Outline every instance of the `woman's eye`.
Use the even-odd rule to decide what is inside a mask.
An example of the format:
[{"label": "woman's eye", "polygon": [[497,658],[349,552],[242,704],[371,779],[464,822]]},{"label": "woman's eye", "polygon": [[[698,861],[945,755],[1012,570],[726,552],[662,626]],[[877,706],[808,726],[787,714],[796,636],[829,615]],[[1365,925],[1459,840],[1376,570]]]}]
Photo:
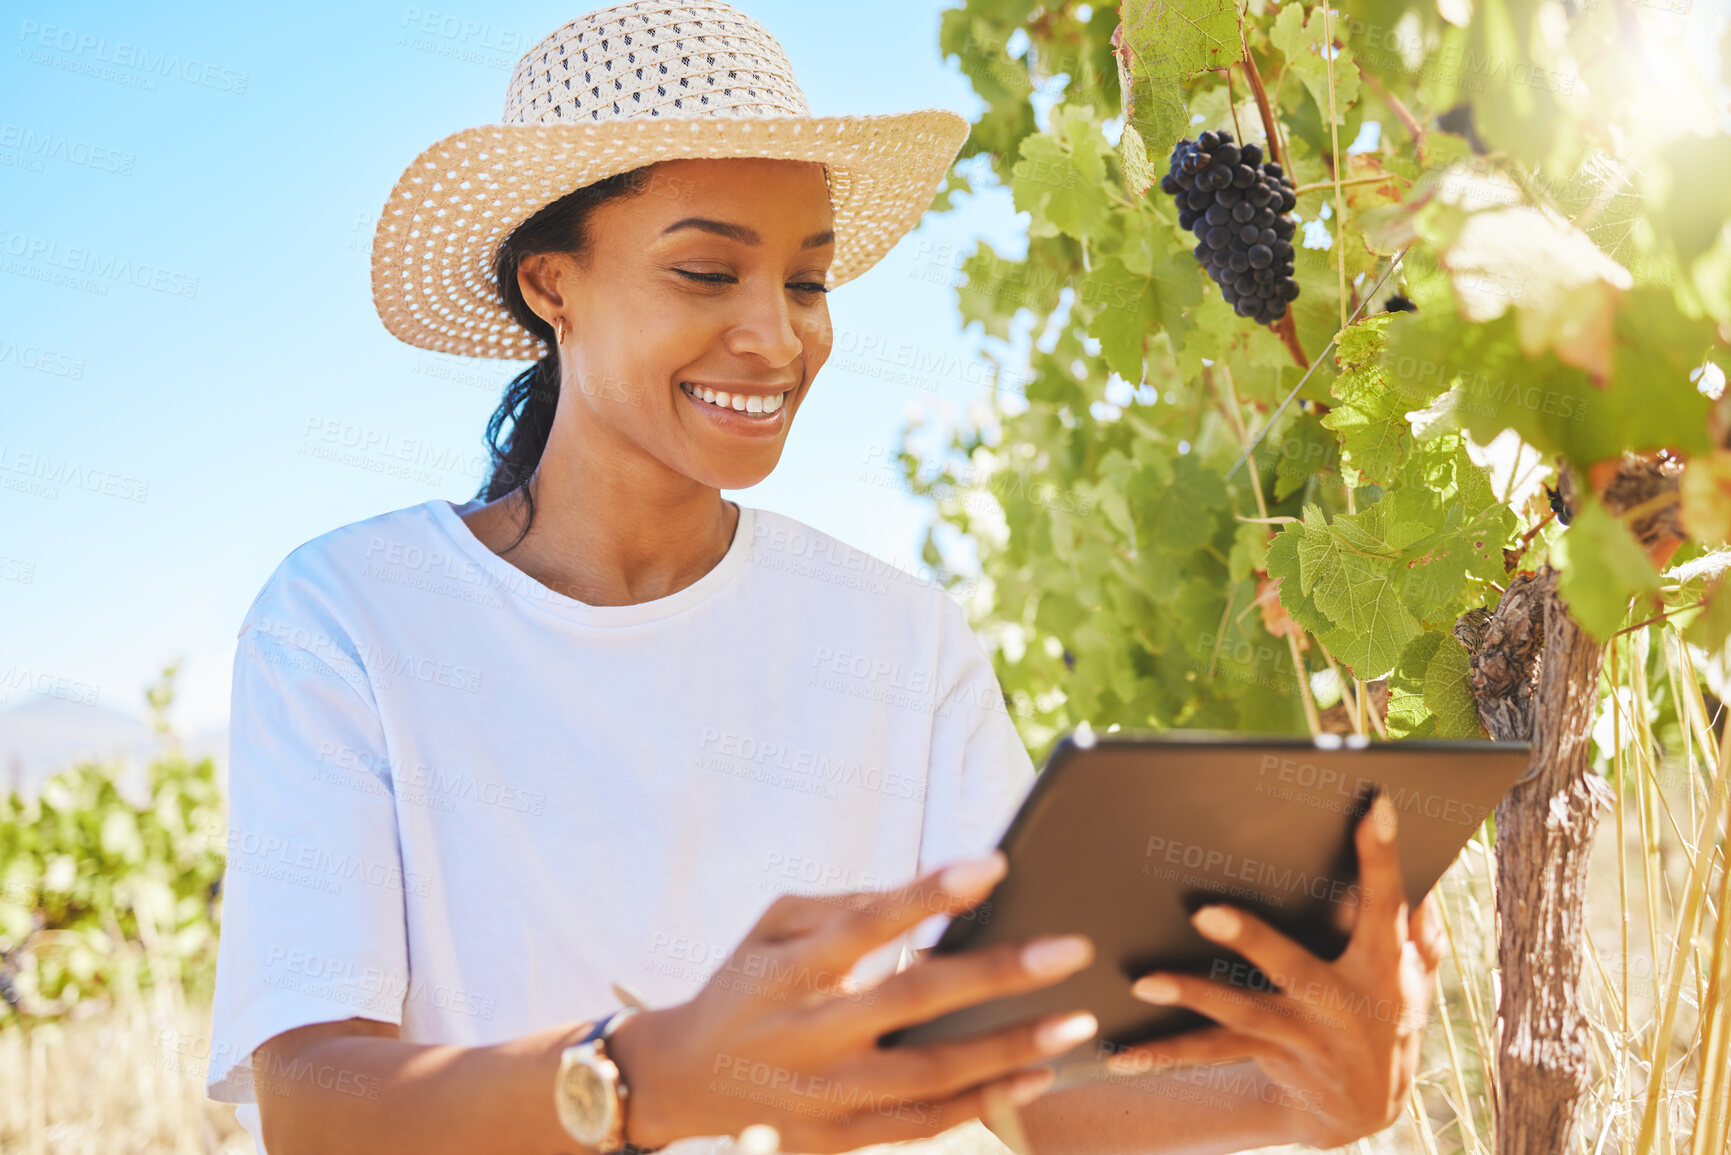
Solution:
[{"label": "woman's eye", "polygon": [[[717,273],[705,273],[679,269],[673,270],[685,277],[707,283],[725,283],[734,279],[729,274]],[[830,291],[820,282],[798,282],[791,286],[806,293],[814,292],[825,293]]]}]

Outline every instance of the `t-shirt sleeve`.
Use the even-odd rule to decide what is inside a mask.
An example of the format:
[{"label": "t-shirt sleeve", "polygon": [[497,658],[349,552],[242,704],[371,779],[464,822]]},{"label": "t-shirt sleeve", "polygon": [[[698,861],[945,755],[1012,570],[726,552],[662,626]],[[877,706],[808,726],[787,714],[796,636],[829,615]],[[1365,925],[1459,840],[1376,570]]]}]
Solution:
[{"label": "t-shirt sleeve", "polygon": [[[944,593],[940,694],[934,716],[918,871],[920,875],[957,861],[985,856],[997,844],[1034,783],[1036,771],[1007,708],[990,657],[969,624],[961,606]],[[936,942],[948,920],[934,915],[913,930],[909,946],[919,950]]]},{"label": "t-shirt sleeve", "polygon": [[213,1100],[256,1103],[250,1056],[259,1044],[293,1027],[358,1017],[400,1025],[408,975],[403,872],[388,754],[375,702],[362,666],[339,631],[315,614],[282,613],[278,603],[256,603],[240,633],[234,664],[229,740],[227,854],[206,1091]]}]

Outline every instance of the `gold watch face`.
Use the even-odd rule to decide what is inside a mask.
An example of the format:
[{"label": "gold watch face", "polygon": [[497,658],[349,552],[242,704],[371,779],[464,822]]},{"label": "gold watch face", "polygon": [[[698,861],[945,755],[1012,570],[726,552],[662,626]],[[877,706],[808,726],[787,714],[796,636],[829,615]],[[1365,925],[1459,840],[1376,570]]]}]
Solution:
[{"label": "gold watch face", "polygon": [[586,1063],[577,1062],[568,1069],[564,1084],[565,1093],[575,1121],[592,1141],[601,1137],[608,1125],[612,1101],[611,1089],[599,1071]]}]

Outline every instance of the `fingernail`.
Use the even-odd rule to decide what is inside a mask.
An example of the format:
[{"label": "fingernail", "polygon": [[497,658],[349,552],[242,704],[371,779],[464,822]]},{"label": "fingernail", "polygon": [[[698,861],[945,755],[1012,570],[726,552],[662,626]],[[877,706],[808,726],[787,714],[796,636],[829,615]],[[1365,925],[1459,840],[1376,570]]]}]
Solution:
[{"label": "fingernail", "polygon": [[1073,935],[1039,938],[1024,948],[1021,957],[1024,967],[1032,974],[1043,977],[1065,974],[1079,969],[1089,961],[1091,956],[1091,945],[1085,938]]},{"label": "fingernail", "polygon": [[1374,834],[1378,842],[1386,845],[1394,841],[1396,833],[1397,813],[1391,799],[1385,794],[1379,794],[1373,806],[1372,819],[1374,826]]},{"label": "fingernail", "polygon": [[995,850],[988,857],[961,863],[948,867],[939,875],[938,884],[942,889],[957,894],[970,895],[994,883],[1004,875],[1007,863],[1001,851]]},{"label": "fingernail", "polygon": [[1161,975],[1140,978],[1132,987],[1132,994],[1146,1001],[1162,1005],[1167,1005],[1176,1002],[1179,996],[1179,988],[1171,978]]},{"label": "fingernail", "polygon": [[1055,1079],[1055,1071],[1048,1068],[1018,1076],[1011,1082],[1008,1093],[1009,1101],[1018,1106],[1022,1106],[1043,1094]]},{"label": "fingernail", "polygon": [[1048,1022],[1040,1026],[1035,1033],[1035,1043],[1043,1053],[1050,1054],[1060,1053],[1093,1036],[1098,1028],[1097,1018],[1088,1011],[1074,1013],[1058,1020]]},{"label": "fingernail", "polygon": [[1201,908],[1192,918],[1193,925],[1203,934],[1214,939],[1231,939],[1237,935],[1242,925],[1242,920],[1236,912],[1228,908],[1215,906]]},{"label": "fingernail", "polygon": [[1152,1066],[1146,1056],[1133,1053],[1113,1055],[1106,1060],[1106,1065],[1109,1071],[1118,1074],[1134,1074],[1144,1072]]}]

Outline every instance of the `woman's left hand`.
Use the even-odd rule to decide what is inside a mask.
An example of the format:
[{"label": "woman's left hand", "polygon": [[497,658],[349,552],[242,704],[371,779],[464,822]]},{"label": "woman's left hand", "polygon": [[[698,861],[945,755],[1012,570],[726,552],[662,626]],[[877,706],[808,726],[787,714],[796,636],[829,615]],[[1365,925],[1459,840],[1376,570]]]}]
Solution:
[{"label": "woman's left hand", "polygon": [[1162,972],[1141,977],[1131,992],[1150,1003],[1185,1006],[1214,1020],[1217,1026],[1124,1049],[1107,1062],[1115,1072],[1142,1073],[1186,1063],[1212,1064],[1251,1059],[1282,1089],[1281,1100],[1290,1110],[1291,1140],[1322,1148],[1338,1147],[1382,1129],[1399,1118],[1414,1078],[1428,1005],[1442,949],[1441,919],[1434,890],[1410,917],[1395,846],[1395,809],[1383,794],[1356,829],[1360,898],[1348,946],[1334,962],[1324,961],[1251,914],[1223,906],[1204,907],[1192,919],[1200,933],[1245,957],[1268,977],[1252,990],[1248,966],[1217,980]]}]

